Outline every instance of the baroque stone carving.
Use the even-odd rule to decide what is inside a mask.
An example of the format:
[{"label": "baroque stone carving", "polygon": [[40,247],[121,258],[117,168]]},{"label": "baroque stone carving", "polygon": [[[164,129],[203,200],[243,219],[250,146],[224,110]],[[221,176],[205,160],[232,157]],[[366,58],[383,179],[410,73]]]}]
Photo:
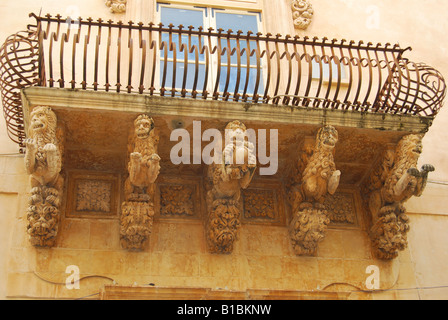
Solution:
[{"label": "baroque stone carving", "polygon": [[324,205],[330,216],[329,216],[331,223],[338,223],[351,224],[355,224],[356,214],[356,209],[353,202],[353,197],[351,194],[343,193],[336,193],[333,195],[328,195],[325,200]]},{"label": "baroque stone carving", "polygon": [[76,204],[76,211],[80,211],[101,212],[107,213],[111,211],[111,201],[112,183],[105,181],[86,180],[81,182],[77,185]]},{"label": "baroque stone carving", "polygon": [[244,214],[245,218],[252,219],[256,219],[260,218],[268,220],[273,220],[277,218],[276,216],[275,195],[271,190],[261,190],[257,189],[251,190],[248,189],[243,191],[244,205]]},{"label": "baroque stone carving", "polygon": [[[231,253],[237,236],[237,231],[240,225],[240,205],[241,189],[246,189],[249,185],[253,177],[256,166],[256,160],[253,143],[244,140],[244,136],[246,132],[246,128],[244,124],[236,120],[227,125],[225,130],[226,142],[222,155],[214,155],[219,159],[209,166],[208,171],[207,200],[208,215],[206,225],[206,237],[210,253]],[[237,161],[238,159],[244,157],[244,161]]]},{"label": "baroque stone carving", "polygon": [[292,0],[291,5],[292,6],[294,26],[299,29],[306,30],[311,23],[314,14],[314,10],[309,0]]},{"label": "baroque stone carving", "polygon": [[130,137],[130,141],[128,145],[129,157],[128,168],[129,176],[125,182],[125,200],[122,204],[121,226],[120,230],[121,244],[126,249],[134,249],[138,250],[142,249],[151,232],[154,213],[154,199],[155,185],[154,183],[158,176],[160,169],[159,163],[161,159],[157,153],[157,149],[159,137],[154,127],[154,121],[146,115],[140,115],[134,122],[134,129]]},{"label": "baroque stone carving", "polygon": [[329,214],[324,204],[327,194],[333,195],[338,187],[341,173],[335,166],[334,157],[335,146],[338,140],[338,133],[334,127],[330,126],[325,126],[319,129],[314,147],[305,146],[304,151],[299,162],[299,166],[304,168],[300,179],[296,179],[297,182],[291,186],[289,197],[292,208],[293,217],[289,227],[289,232],[294,250],[297,255],[315,255],[317,248],[319,242],[324,238],[327,227],[330,222]]},{"label": "baroque stone carving", "polygon": [[62,166],[63,140],[63,130],[57,126],[57,117],[50,107],[42,106],[34,108],[30,115],[30,125],[28,134],[28,138],[24,141],[26,147],[25,162],[25,167],[27,172],[30,176],[31,194],[27,215],[28,224],[27,229],[31,242],[34,246],[49,247],[54,246],[58,230],[60,215],[60,207],[63,188],[63,178],[60,173]]},{"label": "baroque stone carving", "polygon": [[413,196],[420,197],[427,183],[428,173],[435,170],[434,166],[427,164],[423,165],[420,171],[416,168],[419,157],[422,151],[422,141],[423,135],[411,134],[402,138],[398,144],[395,150],[387,150],[378,169],[372,173],[366,185],[363,189],[364,196],[366,197],[367,206],[372,216],[372,226],[370,232],[373,250],[377,258],[384,259],[392,259],[398,256],[399,251],[404,250],[407,246],[407,233],[409,230],[409,219],[406,214],[406,209],[403,204]]},{"label": "baroque stone carving", "polygon": [[126,10],[127,0],[106,0],[105,3],[107,7],[109,7],[111,12],[114,13],[124,13]]},{"label": "baroque stone carving", "polygon": [[193,186],[179,185],[164,185],[160,187],[160,215],[165,216],[194,216],[194,205],[193,200],[194,188]]}]

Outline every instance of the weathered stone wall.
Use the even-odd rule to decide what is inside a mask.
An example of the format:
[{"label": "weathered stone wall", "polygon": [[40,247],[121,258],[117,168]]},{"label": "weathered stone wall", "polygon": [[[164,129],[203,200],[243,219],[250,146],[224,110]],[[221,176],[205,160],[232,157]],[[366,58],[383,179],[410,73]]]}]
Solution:
[{"label": "weathered stone wall", "polygon": [[[292,250],[286,226],[243,223],[233,253],[229,255],[214,255],[207,251],[203,221],[191,219],[155,219],[148,246],[141,252],[129,252],[121,249],[119,235],[120,225],[118,215],[107,219],[74,217],[63,214],[56,246],[50,249],[32,247],[26,234],[26,209],[30,191],[22,155],[1,155],[16,152],[18,148],[7,138],[4,122],[0,120],[0,243],[0,298],[77,298],[98,293],[103,285],[117,284],[125,286],[154,284],[163,287],[180,287],[219,288],[244,292],[249,289],[268,289],[330,292],[334,291],[351,292],[347,297],[351,299],[446,299],[448,295],[448,277],[446,273],[448,212],[445,204],[448,193],[448,185],[429,183],[423,197],[409,200],[407,207],[411,221],[411,229],[408,236],[409,248],[392,261],[380,261],[373,258],[364,219],[360,209],[357,214],[358,224],[354,227],[330,226],[316,257],[297,257]],[[259,0],[254,3],[219,1],[219,5],[228,5],[263,10],[265,32],[314,36],[385,43],[389,42],[414,47],[406,56],[417,62],[422,61],[435,67],[447,77],[448,73],[446,34],[448,27],[445,17],[448,7],[447,1],[429,0],[422,6],[421,1],[325,0],[312,0],[314,11],[313,21],[305,31],[295,30],[291,21],[292,15],[288,1]],[[113,15],[101,0],[77,1],[74,7],[72,1],[26,1],[1,1],[0,8],[3,17],[0,39],[25,28],[29,21],[27,12],[58,14],[108,19],[141,20],[146,22],[155,17],[154,6],[147,1],[134,1],[125,14]],[[448,160],[445,129],[448,119],[446,107],[440,113],[424,139],[424,151],[419,162],[433,164],[436,168],[430,179],[443,182],[448,180]],[[371,265],[379,266],[381,288],[390,290],[374,293],[362,293],[359,289],[366,289],[366,268]],[[81,278],[80,289],[68,290],[65,285],[67,267],[73,265],[79,267]],[[205,1],[189,1],[201,5]],[[146,10],[138,10],[141,4]],[[289,16],[283,20],[277,16]]]}]

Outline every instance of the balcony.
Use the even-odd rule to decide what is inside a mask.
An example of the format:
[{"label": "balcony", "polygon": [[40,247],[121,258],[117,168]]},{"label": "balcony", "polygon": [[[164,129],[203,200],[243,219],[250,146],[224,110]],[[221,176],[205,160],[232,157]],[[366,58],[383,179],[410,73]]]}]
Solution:
[{"label": "balcony", "polygon": [[[58,123],[65,125],[64,166],[68,180],[65,192],[67,219],[83,217],[85,213],[75,211],[73,198],[80,181],[104,181],[103,186],[111,186],[108,218],[119,220],[124,181],[127,175],[128,137],[137,116],[143,113],[151,115],[158,130],[161,142],[159,149],[161,171],[155,196],[155,220],[178,219],[179,213],[162,212],[165,193],[168,199],[177,192],[188,198],[181,201],[191,204],[184,219],[197,223],[207,217],[205,184],[207,167],[204,163],[173,164],[169,155],[175,144],[169,136],[175,128],[185,128],[191,137],[195,135],[193,122],[200,119],[203,129],[212,128],[224,129],[228,122],[238,119],[254,130],[274,128],[278,130],[278,172],[267,180],[256,173],[253,182],[242,198],[249,199],[256,210],[243,206],[249,214],[241,217],[243,224],[283,227],[293,224],[296,213],[292,205],[287,205],[291,187],[298,184],[297,163],[309,154],[319,129],[324,125],[337,127],[339,138],[334,154],[335,165],[341,172],[340,188],[332,200],[343,207],[344,215],[331,217],[330,228],[377,229],[384,221],[368,210],[372,187],[376,187],[372,177],[399,145],[405,135],[426,133],[443,104],[446,92],[445,80],[438,71],[424,64],[411,62],[404,57],[409,48],[403,49],[396,45],[286,36],[235,32],[231,30],[206,30],[183,26],[127,23],[79,18],[75,20],[31,14],[36,23],[7,39],[0,51],[0,87],[9,137],[24,151],[31,109],[36,106],[50,106],[57,115]],[[267,203],[257,206],[260,195],[269,200],[267,212],[256,211]],[[398,249],[394,247],[383,258],[392,259]]]},{"label": "balcony", "polygon": [[421,117],[428,124],[442,106],[446,88],[444,80],[438,71],[424,64],[410,61],[404,57],[409,48],[403,49],[398,45],[385,45],[332,39],[303,38],[268,34],[255,34],[229,30],[205,30],[184,26],[127,23],[88,19],[73,20],[49,16],[42,17],[31,14],[36,23],[7,39],[1,50],[1,85],[4,113],[10,138],[21,146],[25,137],[20,90],[31,86],[77,90],[110,92],[202,100],[229,101],[243,103],[249,108],[254,105],[287,106],[293,109],[309,109],[353,111],[363,114],[374,114]]}]

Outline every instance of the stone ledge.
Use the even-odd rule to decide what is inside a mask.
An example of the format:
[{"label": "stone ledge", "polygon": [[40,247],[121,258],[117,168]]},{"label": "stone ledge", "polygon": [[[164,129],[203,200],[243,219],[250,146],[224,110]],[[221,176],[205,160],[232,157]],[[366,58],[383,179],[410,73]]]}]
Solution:
[{"label": "stone ledge", "polygon": [[135,286],[114,286],[106,285],[101,289],[100,296],[100,300],[124,300],[128,299],[135,300],[223,300],[343,300],[348,298],[349,294],[344,292],[308,291],[275,290],[249,289],[245,291],[216,290],[207,288],[169,287]]},{"label": "stone ledge", "polygon": [[433,118],[404,115],[398,115],[325,109],[316,109],[299,107],[293,108],[289,107],[261,104],[251,104],[240,102],[230,102],[210,100],[166,97],[110,92],[91,91],[38,87],[32,87],[22,90],[22,99],[24,111],[25,127],[26,129],[31,106],[47,105],[57,108],[72,108],[89,109],[99,111],[119,111],[129,113],[149,113],[153,116],[182,116],[209,119],[252,121],[289,124],[329,125],[347,127],[416,133],[426,133],[432,124]]}]

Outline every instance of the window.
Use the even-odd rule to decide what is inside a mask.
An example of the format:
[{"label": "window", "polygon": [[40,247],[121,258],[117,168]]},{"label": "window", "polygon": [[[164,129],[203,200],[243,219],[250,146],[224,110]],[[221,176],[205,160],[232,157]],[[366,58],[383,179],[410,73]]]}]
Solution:
[{"label": "window", "polygon": [[[329,81],[330,75],[330,64],[323,61],[321,61],[322,66],[313,58],[312,65],[312,79],[321,79],[320,72],[322,67],[322,73],[323,77],[322,77],[324,81]],[[332,82],[333,84],[337,83],[339,75],[338,64],[333,60],[331,60],[331,68]],[[347,78],[344,65],[341,61],[339,65],[341,81],[343,83],[347,81]]]},{"label": "window", "polygon": [[[184,85],[189,92],[194,89],[201,90],[205,85],[210,93],[213,89],[211,84],[218,76],[219,67],[219,92],[244,93],[246,81],[248,76],[246,94],[254,93],[258,76],[259,82],[257,93],[262,95],[263,91],[261,68],[257,66],[257,60],[256,55],[250,56],[251,51],[257,48],[255,42],[239,41],[240,59],[239,79],[238,75],[237,40],[221,39],[221,47],[231,47],[231,51],[236,49],[229,59],[227,50],[220,58],[220,63],[218,63],[218,53],[211,55],[212,60],[207,83],[205,83],[206,55],[199,52],[197,59],[195,51],[186,53],[185,49],[189,43],[199,46],[199,36],[192,35],[189,39],[188,35],[183,35],[180,42],[177,35],[171,35],[171,40],[176,47],[175,52],[168,49],[160,51],[160,70],[161,86],[168,88],[174,88],[178,93]],[[233,10],[158,3],[157,7],[160,22],[166,27],[172,24],[176,30],[180,24],[185,30],[191,25],[196,32],[200,26],[205,30],[212,28],[216,31],[222,28],[225,35],[230,28],[235,33],[240,30],[246,35],[248,31],[252,31],[254,35],[261,30],[261,14],[256,12],[239,11]],[[169,32],[162,35],[162,41],[169,43]],[[198,78],[195,83],[196,58],[198,67]],[[213,39],[212,46],[218,46],[217,39]],[[202,46],[206,40],[202,37]],[[186,70],[187,77],[183,79]]]}]

